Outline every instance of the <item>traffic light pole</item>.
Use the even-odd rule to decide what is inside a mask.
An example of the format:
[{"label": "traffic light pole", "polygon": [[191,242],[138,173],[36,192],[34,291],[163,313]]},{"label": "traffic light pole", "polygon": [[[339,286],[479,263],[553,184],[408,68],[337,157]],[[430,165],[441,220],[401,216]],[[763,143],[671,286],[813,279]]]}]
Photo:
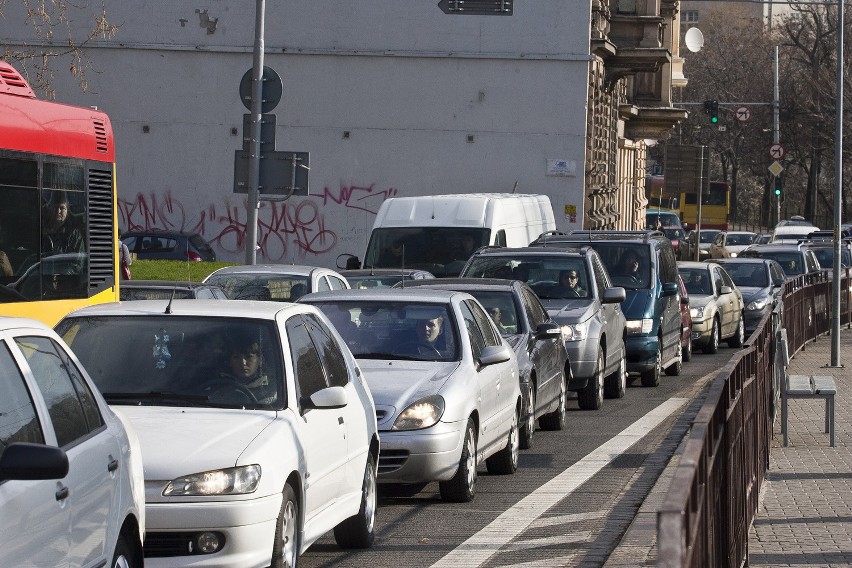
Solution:
[{"label": "traffic light pole", "polygon": [[[773,76],[773,99],[772,103],[773,113],[773,144],[777,145],[780,144],[780,127],[779,123],[780,111],[779,78],[779,48],[775,45],[774,55]],[[781,203],[782,195],[774,190],[778,187],[777,174],[773,180],[773,193],[775,194],[776,206],[776,223],[781,222]]]},{"label": "traffic light pole", "polygon": [[249,177],[248,181],[246,233],[245,238],[245,265],[255,265],[258,245],[257,229],[258,219],[260,172],[261,137],[262,106],[263,98],[262,88],[263,84],[264,52],[265,0],[256,0],[256,12],[255,41],[253,57],[250,136]]}]

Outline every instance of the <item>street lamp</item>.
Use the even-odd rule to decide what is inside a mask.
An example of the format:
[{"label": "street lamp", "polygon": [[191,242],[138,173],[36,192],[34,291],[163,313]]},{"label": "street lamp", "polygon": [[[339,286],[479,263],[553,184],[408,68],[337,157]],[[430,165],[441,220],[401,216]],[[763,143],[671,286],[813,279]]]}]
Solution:
[{"label": "street lamp", "polygon": [[840,367],[839,359],[840,341],[839,335],[840,325],[840,299],[841,283],[840,279],[841,271],[840,261],[841,257],[841,241],[840,230],[842,222],[841,212],[842,178],[843,171],[842,164],[843,105],[844,49],[844,0],[837,0],[838,11],[837,22],[837,75],[836,84],[835,151],[834,236],[833,264],[832,317],[831,367]]}]

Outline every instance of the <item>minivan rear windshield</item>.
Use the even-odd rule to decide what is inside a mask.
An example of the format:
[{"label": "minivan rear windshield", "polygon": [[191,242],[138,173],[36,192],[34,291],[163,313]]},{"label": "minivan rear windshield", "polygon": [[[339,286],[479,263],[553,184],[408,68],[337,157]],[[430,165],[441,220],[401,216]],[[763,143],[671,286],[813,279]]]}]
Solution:
[{"label": "minivan rear windshield", "polygon": [[439,277],[457,276],[473,252],[480,247],[489,244],[490,230],[482,228],[444,227],[392,227],[373,230],[363,265],[366,268],[414,268],[426,270]]}]

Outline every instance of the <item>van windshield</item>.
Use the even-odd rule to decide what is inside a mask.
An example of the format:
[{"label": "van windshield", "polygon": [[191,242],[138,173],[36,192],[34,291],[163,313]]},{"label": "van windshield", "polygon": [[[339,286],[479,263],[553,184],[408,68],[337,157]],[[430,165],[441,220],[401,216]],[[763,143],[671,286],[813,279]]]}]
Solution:
[{"label": "van windshield", "polygon": [[477,228],[442,227],[392,227],[373,230],[364,261],[364,268],[414,268],[426,270],[438,277],[458,276],[471,254],[478,248],[489,244],[490,229]]}]

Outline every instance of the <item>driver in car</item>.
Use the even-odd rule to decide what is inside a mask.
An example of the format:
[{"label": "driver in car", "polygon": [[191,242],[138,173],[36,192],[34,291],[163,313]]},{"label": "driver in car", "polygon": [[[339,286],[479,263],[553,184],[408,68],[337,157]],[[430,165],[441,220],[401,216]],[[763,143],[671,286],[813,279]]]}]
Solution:
[{"label": "driver in car", "polygon": [[239,337],[231,340],[228,361],[228,369],[220,374],[220,379],[233,382],[249,391],[260,404],[270,404],[275,402],[277,398],[277,387],[263,371],[263,360],[258,341],[248,337]]}]

